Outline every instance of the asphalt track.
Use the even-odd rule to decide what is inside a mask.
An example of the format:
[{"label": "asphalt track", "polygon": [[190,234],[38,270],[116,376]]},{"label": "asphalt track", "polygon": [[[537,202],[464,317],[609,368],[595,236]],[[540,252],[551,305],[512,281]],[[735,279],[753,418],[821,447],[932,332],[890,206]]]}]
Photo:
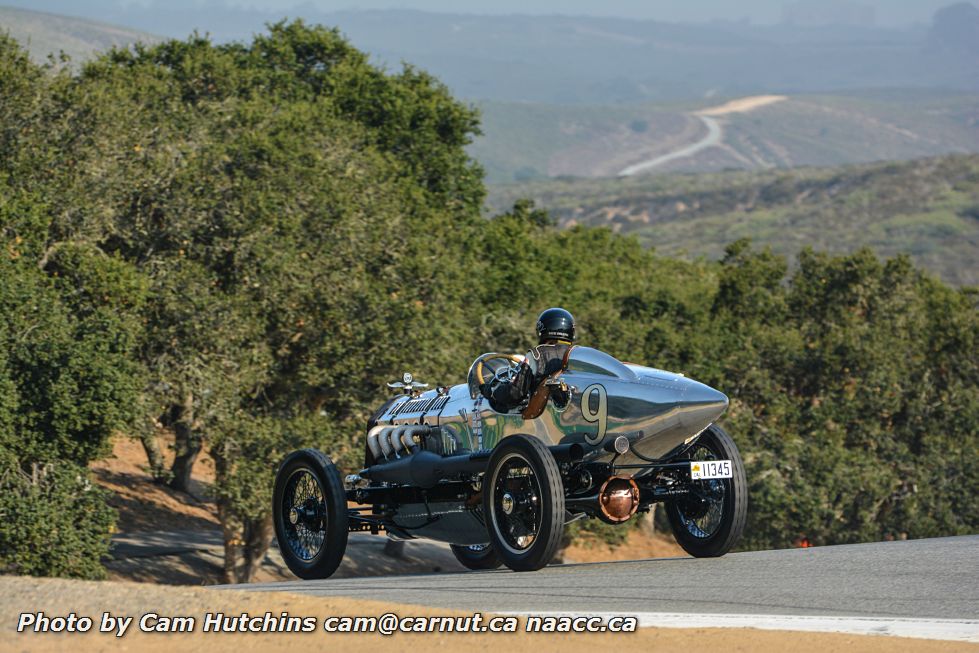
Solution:
[{"label": "asphalt track", "polygon": [[837,616],[876,618],[948,619],[971,622],[979,634],[979,535],[957,537],[730,554],[716,559],[675,558],[606,563],[558,565],[534,573],[515,573],[507,570],[311,581],[295,581],[235,586],[239,589],[286,592],[320,596],[341,596],[474,611],[596,613],[710,613],[720,615],[760,615]]}]

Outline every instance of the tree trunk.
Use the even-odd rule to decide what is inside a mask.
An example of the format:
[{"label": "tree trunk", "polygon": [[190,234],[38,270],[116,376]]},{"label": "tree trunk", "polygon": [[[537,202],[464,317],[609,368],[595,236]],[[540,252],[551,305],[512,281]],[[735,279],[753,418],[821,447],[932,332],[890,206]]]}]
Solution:
[{"label": "tree trunk", "polygon": [[642,515],[641,518],[640,527],[642,531],[651,536],[656,534],[656,516],[659,504],[653,503],[646,514]]},{"label": "tree trunk", "polygon": [[193,394],[188,392],[180,405],[174,406],[172,427],[175,435],[175,456],[171,469],[172,476],[169,485],[174,489],[191,494],[191,475],[194,464],[203,446],[203,441],[201,436],[194,427]]},{"label": "tree trunk", "polygon": [[224,545],[224,554],[222,574],[222,582],[226,584],[233,584],[238,582],[238,561],[240,556],[241,546],[241,539],[239,536],[238,530],[229,518],[219,509]]},{"label": "tree trunk", "polygon": [[261,565],[270,546],[273,531],[271,514],[257,520],[245,520],[244,537],[244,561],[240,568],[238,582],[245,583],[251,582]]},{"label": "tree trunk", "polygon": [[[246,583],[251,582],[264,560],[273,536],[272,515],[268,514],[258,519],[241,518],[229,505],[227,499],[219,496],[217,500],[218,514],[221,523],[224,543],[224,558],[222,577],[224,583]],[[220,447],[212,451],[218,480],[225,479],[232,470],[227,451]]]},{"label": "tree trunk", "polygon": [[[224,555],[222,573],[222,582],[228,584],[238,583],[238,575],[237,571],[242,542],[240,524],[229,507],[226,498],[218,496],[217,505],[219,520],[221,524],[224,546]],[[226,477],[229,472],[229,463],[224,451],[219,448],[213,452],[215,463],[215,469],[218,480]]]},{"label": "tree trunk", "polygon": [[656,504],[660,506],[655,512],[654,517],[654,525],[659,533],[668,534],[672,534],[672,529],[667,515],[666,504]]},{"label": "tree trunk", "polygon": [[164,459],[159,447],[156,436],[155,429],[150,428],[145,430],[140,433],[139,438],[147,457],[149,469],[149,473],[156,483],[160,483],[164,482],[167,476]]}]

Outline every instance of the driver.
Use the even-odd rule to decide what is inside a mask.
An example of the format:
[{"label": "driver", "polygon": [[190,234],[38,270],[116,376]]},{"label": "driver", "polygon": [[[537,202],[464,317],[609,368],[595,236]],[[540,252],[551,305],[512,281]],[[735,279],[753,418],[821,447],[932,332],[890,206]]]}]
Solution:
[{"label": "driver", "polygon": [[530,350],[512,381],[501,383],[491,390],[485,385],[483,391],[495,411],[505,413],[519,406],[533,396],[542,382],[548,377],[562,370],[575,338],[575,322],[571,313],[562,308],[549,308],[539,315],[536,326],[539,344]]}]

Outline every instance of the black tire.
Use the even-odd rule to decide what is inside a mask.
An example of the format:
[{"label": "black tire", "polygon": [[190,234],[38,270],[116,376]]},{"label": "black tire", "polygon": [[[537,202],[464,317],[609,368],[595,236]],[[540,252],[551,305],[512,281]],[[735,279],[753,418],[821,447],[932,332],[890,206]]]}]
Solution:
[{"label": "black tire", "polygon": [[345,493],[339,472],[329,457],[314,449],[305,449],[294,452],[285,458],[276,475],[273,498],[273,520],[278,546],[289,569],[301,579],[320,579],[329,577],[336,571],[344,556],[348,535],[348,518]]},{"label": "black tire", "polygon": [[746,522],[748,499],[748,488],[743,464],[737,447],[732,438],[720,427],[715,424],[710,426],[698,439],[688,452],[694,459],[728,459],[732,461],[732,478],[707,481],[689,481],[704,498],[686,498],[666,503],[666,513],[676,540],[685,551],[695,557],[716,557],[724,555],[740,540]]},{"label": "black tire", "polygon": [[481,545],[471,546],[451,544],[450,547],[454,556],[462,565],[471,570],[486,570],[495,569],[501,566],[502,562],[491,545]]},{"label": "black tire", "polygon": [[535,571],[547,565],[554,557],[560,545],[564,528],[565,504],[564,489],[558,466],[548,448],[538,438],[522,435],[513,435],[502,440],[493,451],[483,478],[483,509],[492,548],[504,565],[515,571]]}]

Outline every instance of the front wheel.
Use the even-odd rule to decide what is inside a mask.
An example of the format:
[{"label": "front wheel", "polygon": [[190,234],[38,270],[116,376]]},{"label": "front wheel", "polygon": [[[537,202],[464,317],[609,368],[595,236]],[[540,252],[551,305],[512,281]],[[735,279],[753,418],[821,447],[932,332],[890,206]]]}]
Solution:
[{"label": "front wheel", "polygon": [[492,546],[488,544],[474,545],[460,545],[452,544],[450,547],[452,552],[455,557],[462,565],[471,570],[489,570],[499,568],[502,562]]},{"label": "front wheel", "polygon": [[336,570],[344,557],[348,533],[348,519],[345,494],[339,472],[329,457],[314,449],[304,449],[290,454],[280,466],[275,479],[273,502],[273,520],[278,546],[289,569],[301,579],[320,579],[330,577]]},{"label": "front wheel", "polygon": [[545,566],[554,558],[562,538],[565,512],[565,501],[563,485],[557,463],[548,449],[538,438],[515,434],[504,439],[494,449],[483,478],[483,508],[492,548],[507,567],[515,571],[535,571]]},{"label": "front wheel", "polygon": [[720,427],[714,424],[703,433],[688,451],[691,460],[732,460],[732,478],[689,481],[690,492],[688,496],[667,503],[666,512],[675,538],[680,546],[689,554],[695,557],[716,557],[724,555],[740,540],[746,521],[748,497],[747,483],[744,468],[738,449],[732,438]]}]

